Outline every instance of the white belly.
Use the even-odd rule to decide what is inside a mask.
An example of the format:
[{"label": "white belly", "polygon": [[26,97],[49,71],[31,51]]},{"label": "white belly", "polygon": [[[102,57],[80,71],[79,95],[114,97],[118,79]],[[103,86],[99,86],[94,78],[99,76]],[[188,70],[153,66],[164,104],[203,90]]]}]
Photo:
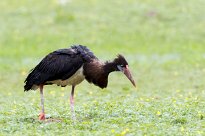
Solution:
[{"label": "white belly", "polygon": [[85,78],[83,74],[83,66],[77,71],[76,72],[76,73],[69,78],[65,80],[62,80],[58,79],[60,80],[55,80],[46,82],[46,83],[50,83],[55,84],[62,86],[72,85],[76,85],[82,82]]}]

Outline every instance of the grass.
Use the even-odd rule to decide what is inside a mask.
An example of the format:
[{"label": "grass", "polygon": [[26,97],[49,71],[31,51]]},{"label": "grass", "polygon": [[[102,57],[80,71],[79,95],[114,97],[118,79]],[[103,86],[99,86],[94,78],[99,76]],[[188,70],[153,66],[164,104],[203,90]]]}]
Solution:
[{"label": "grass", "polygon": [[[75,0],[70,0],[65,5],[59,4],[59,1],[55,0],[44,1],[36,0],[7,1],[3,0],[0,4],[1,11],[0,16],[0,94],[0,135],[205,135],[205,110],[204,106],[205,102],[205,52],[204,41],[205,31],[204,0],[190,0],[184,1],[172,0],[168,1],[154,0],[137,1],[133,0],[123,1],[103,1],[91,0],[85,1]],[[23,82],[30,69],[34,67],[47,53],[60,48],[65,48],[77,43],[86,45],[102,60],[112,59],[119,53],[124,54],[128,61],[134,77],[138,85],[137,89],[133,88],[129,81],[121,73],[112,73],[109,78],[109,85],[107,89],[102,90],[95,86],[89,84],[85,81],[76,88],[75,105],[77,119],[74,123],[70,117],[69,101],[68,100],[71,87],[61,88],[54,85],[45,87],[45,111],[53,118],[61,119],[61,122],[44,123],[37,120],[37,116],[40,110],[40,96],[38,91],[23,92]]]}]

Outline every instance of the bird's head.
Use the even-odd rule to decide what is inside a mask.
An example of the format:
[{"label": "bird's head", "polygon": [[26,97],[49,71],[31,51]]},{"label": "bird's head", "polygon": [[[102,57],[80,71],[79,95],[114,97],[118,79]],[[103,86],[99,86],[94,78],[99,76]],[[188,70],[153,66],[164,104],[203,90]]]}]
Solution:
[{"label": "bird's head", "polygon": [[116,71],[120,71],[125,74],[127,78],[131,81],[132,84],[136,87],[134,79],[133,79],[129,69],[128,64],[126,60],[123,56],[119,54],[117,57],[118,58],[115,58],[113,62],[114,62]]}]

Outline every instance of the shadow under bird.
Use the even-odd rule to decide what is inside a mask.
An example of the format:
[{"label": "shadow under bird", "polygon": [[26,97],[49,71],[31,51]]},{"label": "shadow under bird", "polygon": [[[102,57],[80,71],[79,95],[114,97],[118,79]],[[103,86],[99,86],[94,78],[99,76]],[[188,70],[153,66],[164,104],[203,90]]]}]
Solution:
[{"label": "shadow under bird", "polygon": [[45,120],[44,102],[43,89],[44,85],[56,84],[59,86],[64,87],[68,85],[72,86],[71,94],[70,99],[70,105],[72,114],[72,118],[75,118],[74,107],[74,92],[75,86],[82,82],[85,78],[89,83],[92,83],[97,86],[101,88],[106,88],[108,83],[108,76],[111,72],[118,71],[122,71],[135,87],[135,82],[133,79],[129,69],[128,64],[125,58],[121,55],[119,55],[112,61],[101,62],[86,46],[79,45],[75,45],[70,48],[56,50],[56,51],[52,52],[43,58],[39,64],[33,69],[31,71],[25,80],[25,84],[24,89],[26,91],[40,89],[41,101],[41,107],[42,109],[39,115],[39,120]]}]

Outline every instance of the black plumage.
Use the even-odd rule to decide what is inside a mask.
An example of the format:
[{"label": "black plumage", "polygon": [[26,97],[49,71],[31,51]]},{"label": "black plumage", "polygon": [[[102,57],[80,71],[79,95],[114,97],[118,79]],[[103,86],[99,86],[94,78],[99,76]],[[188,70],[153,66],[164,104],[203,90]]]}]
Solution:
[{"label": "black plumage", "polygon": [[31,71],[27,77],[25,81],[24,91],[33,90],[40,88],[41,98],[42,111],[39,118],[41,120],[45,120],[44,107],[43,86],[46,85],[56,84],[64,87],[67,85],[71,85],[72,87],[71,95],[70,99],[71,109],[74,113],[73,107],[74,107],[74,87],[85,79],[90,83],[92,83],[102,88],[107,87],[109,74],[114,71],[120,71],[124,73],[132,83],[135,87],[135,83],[132,77],[128,68],[128,63],[122,55],[118,55],[113,61],[101,62],[98,59],[86,46],[79,45],[75,45],[70,48],[64,49],[60,49],[53,52],[44,57],[40,63],[33,69]]},{"label": "black plumage", "polygon": [[42,84],[45,85],[50,84],[52,83],[45,83],[48,81],[52,81],[60,79],[61,80],[65,80],[72,76],[84,63],[88,63],[92,61],[93,60],[99,60],[94,55],[86,46],[79,45],[77,46],[72,46],[71,48],[67,49],[60,49],[53,52],[47,55],[30,73],[26,79],[25,82],[24,90],[27,91],[31,89],[38,89],[36,88],[32,88],[34,84],[34,86],[38,86]]}]

